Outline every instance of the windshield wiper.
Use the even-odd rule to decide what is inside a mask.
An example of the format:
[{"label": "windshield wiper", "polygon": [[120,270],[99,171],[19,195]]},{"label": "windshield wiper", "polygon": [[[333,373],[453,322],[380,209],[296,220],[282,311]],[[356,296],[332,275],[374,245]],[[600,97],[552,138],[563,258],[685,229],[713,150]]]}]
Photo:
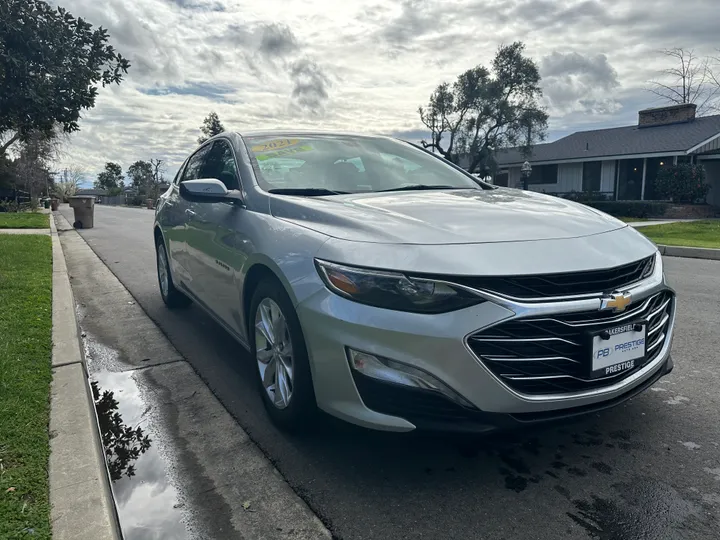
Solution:
[{"label": "windshield wiper", "polygon": [[435,185],[415,184],[389,189],[379,190],[381,192],[406,191],[419,190],[426,190],[449,189],[475,189],[471,187],[462,187],[446,185]]},{"label": "windshield wiper", "polygon": [[347,194],[349,192],[335,191],[323,188],[306,187],[308,188],[278,188],[268,189],[269,193],[275,194],[305,196],[319,196],[338,195]]}]

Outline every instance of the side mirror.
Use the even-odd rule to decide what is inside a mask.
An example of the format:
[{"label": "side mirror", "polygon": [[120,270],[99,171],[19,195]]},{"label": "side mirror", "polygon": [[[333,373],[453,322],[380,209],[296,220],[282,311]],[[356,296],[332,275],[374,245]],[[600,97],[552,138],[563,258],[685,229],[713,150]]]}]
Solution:
[{"label": "side mirror", "polygon": [[227,190],[226,186],[220,180],[211,178],[188,180],[180,183],[179,187],[181,197],[192,202],[205,202],[209,203],[222,202],[241,202],[240,193],[238,190]]}]

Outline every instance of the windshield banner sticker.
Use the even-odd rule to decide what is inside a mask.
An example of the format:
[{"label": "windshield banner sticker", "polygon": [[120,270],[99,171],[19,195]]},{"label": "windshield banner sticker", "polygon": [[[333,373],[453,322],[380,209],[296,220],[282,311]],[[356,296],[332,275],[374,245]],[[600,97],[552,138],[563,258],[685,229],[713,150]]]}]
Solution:
[{"label": "windshield banner sticker", "polygon": [[279,150],[285,148],[295,145],[301,140],[297,139],[274,139],[251,147],[252,151],[256,153],[261,152],[266,152],[275,150]]},{"label": "windshield banner sticker", "polygon": [[[300,146],[290,147],[288,148],[286,147],[280,150],[275,151],[262,154],[256,154],[256,158],[258,161],[262,161],[275,158],[282,157],[294,154],[301,152],[312,151],[313,147],[310,145],[304,145]],[[256,147],[253,147],[254,152]]]}]

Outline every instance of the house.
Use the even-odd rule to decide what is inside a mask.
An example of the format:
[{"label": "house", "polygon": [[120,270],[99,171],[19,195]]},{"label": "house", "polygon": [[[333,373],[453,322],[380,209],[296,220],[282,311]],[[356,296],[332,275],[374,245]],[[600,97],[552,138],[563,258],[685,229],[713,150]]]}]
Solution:
[{"label": "house", "polygon": [[78,189],[75,195],[92,195],[98,197],[102,197],[107,195],[107,191],[103,189],[89,188],[84,189]]},{"label": "house", "polygon": [[[720,206],[720,115],[696,117],[696,106],[690,103],[639,111],[638,125],[578,132],[551,143],[535,145],[528,160],[532,168],[528,189],[556,194],[585,191],[600,192],[610,199],[621,200],[653,200],[657,198],[654,187],[654,181],[659,169],[679,163],[696,163],[705,165],[707,180],[711,187],[707,199],[708,203]],[[515,187],[522,186],[521,166],[526,159],[517,148],[499,150],[495,155],[499,171],[493,180],[496,185]]]}]

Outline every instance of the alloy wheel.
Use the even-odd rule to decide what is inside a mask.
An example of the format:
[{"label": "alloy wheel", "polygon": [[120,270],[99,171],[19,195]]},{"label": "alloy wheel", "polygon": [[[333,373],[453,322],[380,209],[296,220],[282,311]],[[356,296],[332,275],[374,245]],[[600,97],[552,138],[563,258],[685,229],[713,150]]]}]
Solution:
[{"label": "alloy wheel", "polygon": [[157,251],[158,255],[158,274],[162,295],[167,298],[169,291],[169,280],[167,256],[163,245],[158,245]]},{"label": "alloy wheel", "polygon": [[259,303],[255,315],[255,339],[256,357],[263,387],[275,407],[279,409],[285,409],[288,405],[292,396],[294,383],[293,374],[294,365],[292,343],[286,318],[277,303],[271,299],[266,297]]}]

